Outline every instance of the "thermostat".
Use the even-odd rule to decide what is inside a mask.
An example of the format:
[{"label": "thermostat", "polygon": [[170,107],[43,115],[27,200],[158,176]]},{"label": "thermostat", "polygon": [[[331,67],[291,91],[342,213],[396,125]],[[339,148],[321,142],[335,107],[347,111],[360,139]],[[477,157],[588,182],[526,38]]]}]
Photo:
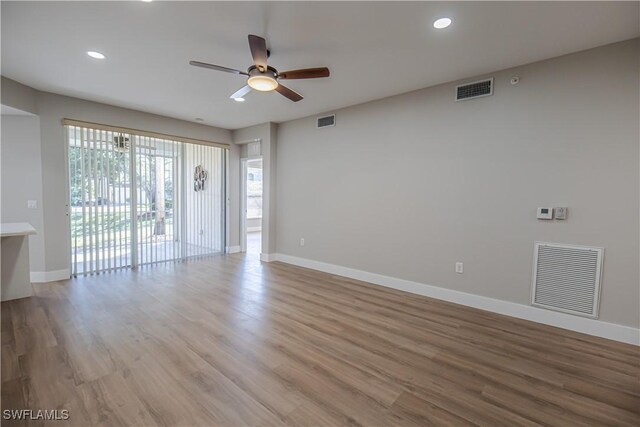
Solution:
[{"label": "thermostat", "polygon": [[553,208],[549,207],[538,207],[537,210],[537,219],[548,220],[554,219],[553,218]]}]

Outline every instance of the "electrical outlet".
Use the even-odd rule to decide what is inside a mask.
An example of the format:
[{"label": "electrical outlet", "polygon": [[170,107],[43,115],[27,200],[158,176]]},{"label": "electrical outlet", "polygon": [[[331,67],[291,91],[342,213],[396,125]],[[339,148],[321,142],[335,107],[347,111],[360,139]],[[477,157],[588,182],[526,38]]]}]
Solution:
[{"label": "electrical outlet", "polygon": [[300,238],[300,246],[305,246],[305,240],[304,238]]},{"label": "electrical outlet", "polygon": [[456,262],[455,265],[455,272],[461,274],[463,273],[463,263],[461,262]]}]

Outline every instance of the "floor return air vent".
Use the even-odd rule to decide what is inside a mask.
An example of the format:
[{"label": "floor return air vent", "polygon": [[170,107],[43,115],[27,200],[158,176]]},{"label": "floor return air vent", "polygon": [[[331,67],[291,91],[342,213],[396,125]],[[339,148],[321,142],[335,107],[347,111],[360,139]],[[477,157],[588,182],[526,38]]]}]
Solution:
[{"label": "floor return air vent", "polygon": [[597,318],[599,301],[601,276],[604,248],[540,242],[536,242],[534,246],[534,260],[531,301],[532,305],[549,309],[582,316]]}]

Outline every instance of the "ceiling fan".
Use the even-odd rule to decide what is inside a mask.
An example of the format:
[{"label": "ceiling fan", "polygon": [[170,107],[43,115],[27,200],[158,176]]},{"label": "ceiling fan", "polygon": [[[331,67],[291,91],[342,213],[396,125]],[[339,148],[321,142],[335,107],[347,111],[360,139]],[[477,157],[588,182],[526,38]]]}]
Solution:
[{"label": "ceiling fan", "polygon": [[329,69],[325,67],[293,70],[281,72],[267,64],[267,59],[270,55],[270,51],[267,48],[265,39],[255,35],[249,35],[248,38],[250,50],[254,61],[254,65],[250,66],[246,72],[230,68],[197,61],[189,61],[190,65],[246,76],[248,77],[247,84],[230,96],[231,99],[237,99],[241,98],[253,89],[260,91],[266,92],[275,90],[295,103],[303,99],[301,95],[279,83],[279,80],[290,79],[299,79],[320,78],[329,77],[330,73]]}]

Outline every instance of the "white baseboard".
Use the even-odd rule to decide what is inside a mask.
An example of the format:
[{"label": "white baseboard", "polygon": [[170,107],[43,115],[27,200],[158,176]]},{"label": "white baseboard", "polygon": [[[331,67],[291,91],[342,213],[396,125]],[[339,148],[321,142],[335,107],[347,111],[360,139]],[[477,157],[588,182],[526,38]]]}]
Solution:
[{"label": "white baseboard", "polygon": [[640,329],[567,314],[543,309],[531,306],[481,296],[378,274],[322,262],[292,256],[284,254],[270,254],[270,261],[280,261],[286,263],[346,277],[387,287],[446,301],[540,323],[604,338],[636,345],[640,345]]},{"label": "white baseboard", "polygon": [[229,254],[238,253],[241,251],[241,247],[239,246],[230,246],[226,247],[226,253]]},{"label": "white baseboard", "polygon": [[278,254],[269,254],[261,253],[260,256],[260,260],[264,262],[269,262],[276,261],[277,259]]},{"label": "white baseboard", "polygon": [[257,226],[255,227],[247,227],[247,232],[256,232],[261,231],[262,227],[261,226]]},{"label": "white baseboard", "polygon": [[30,279],[32,283],[41,283],[65,280],[70,278],[70,269],[63,269],[61,270],[50,271],[40,272],[30,272]]}]

